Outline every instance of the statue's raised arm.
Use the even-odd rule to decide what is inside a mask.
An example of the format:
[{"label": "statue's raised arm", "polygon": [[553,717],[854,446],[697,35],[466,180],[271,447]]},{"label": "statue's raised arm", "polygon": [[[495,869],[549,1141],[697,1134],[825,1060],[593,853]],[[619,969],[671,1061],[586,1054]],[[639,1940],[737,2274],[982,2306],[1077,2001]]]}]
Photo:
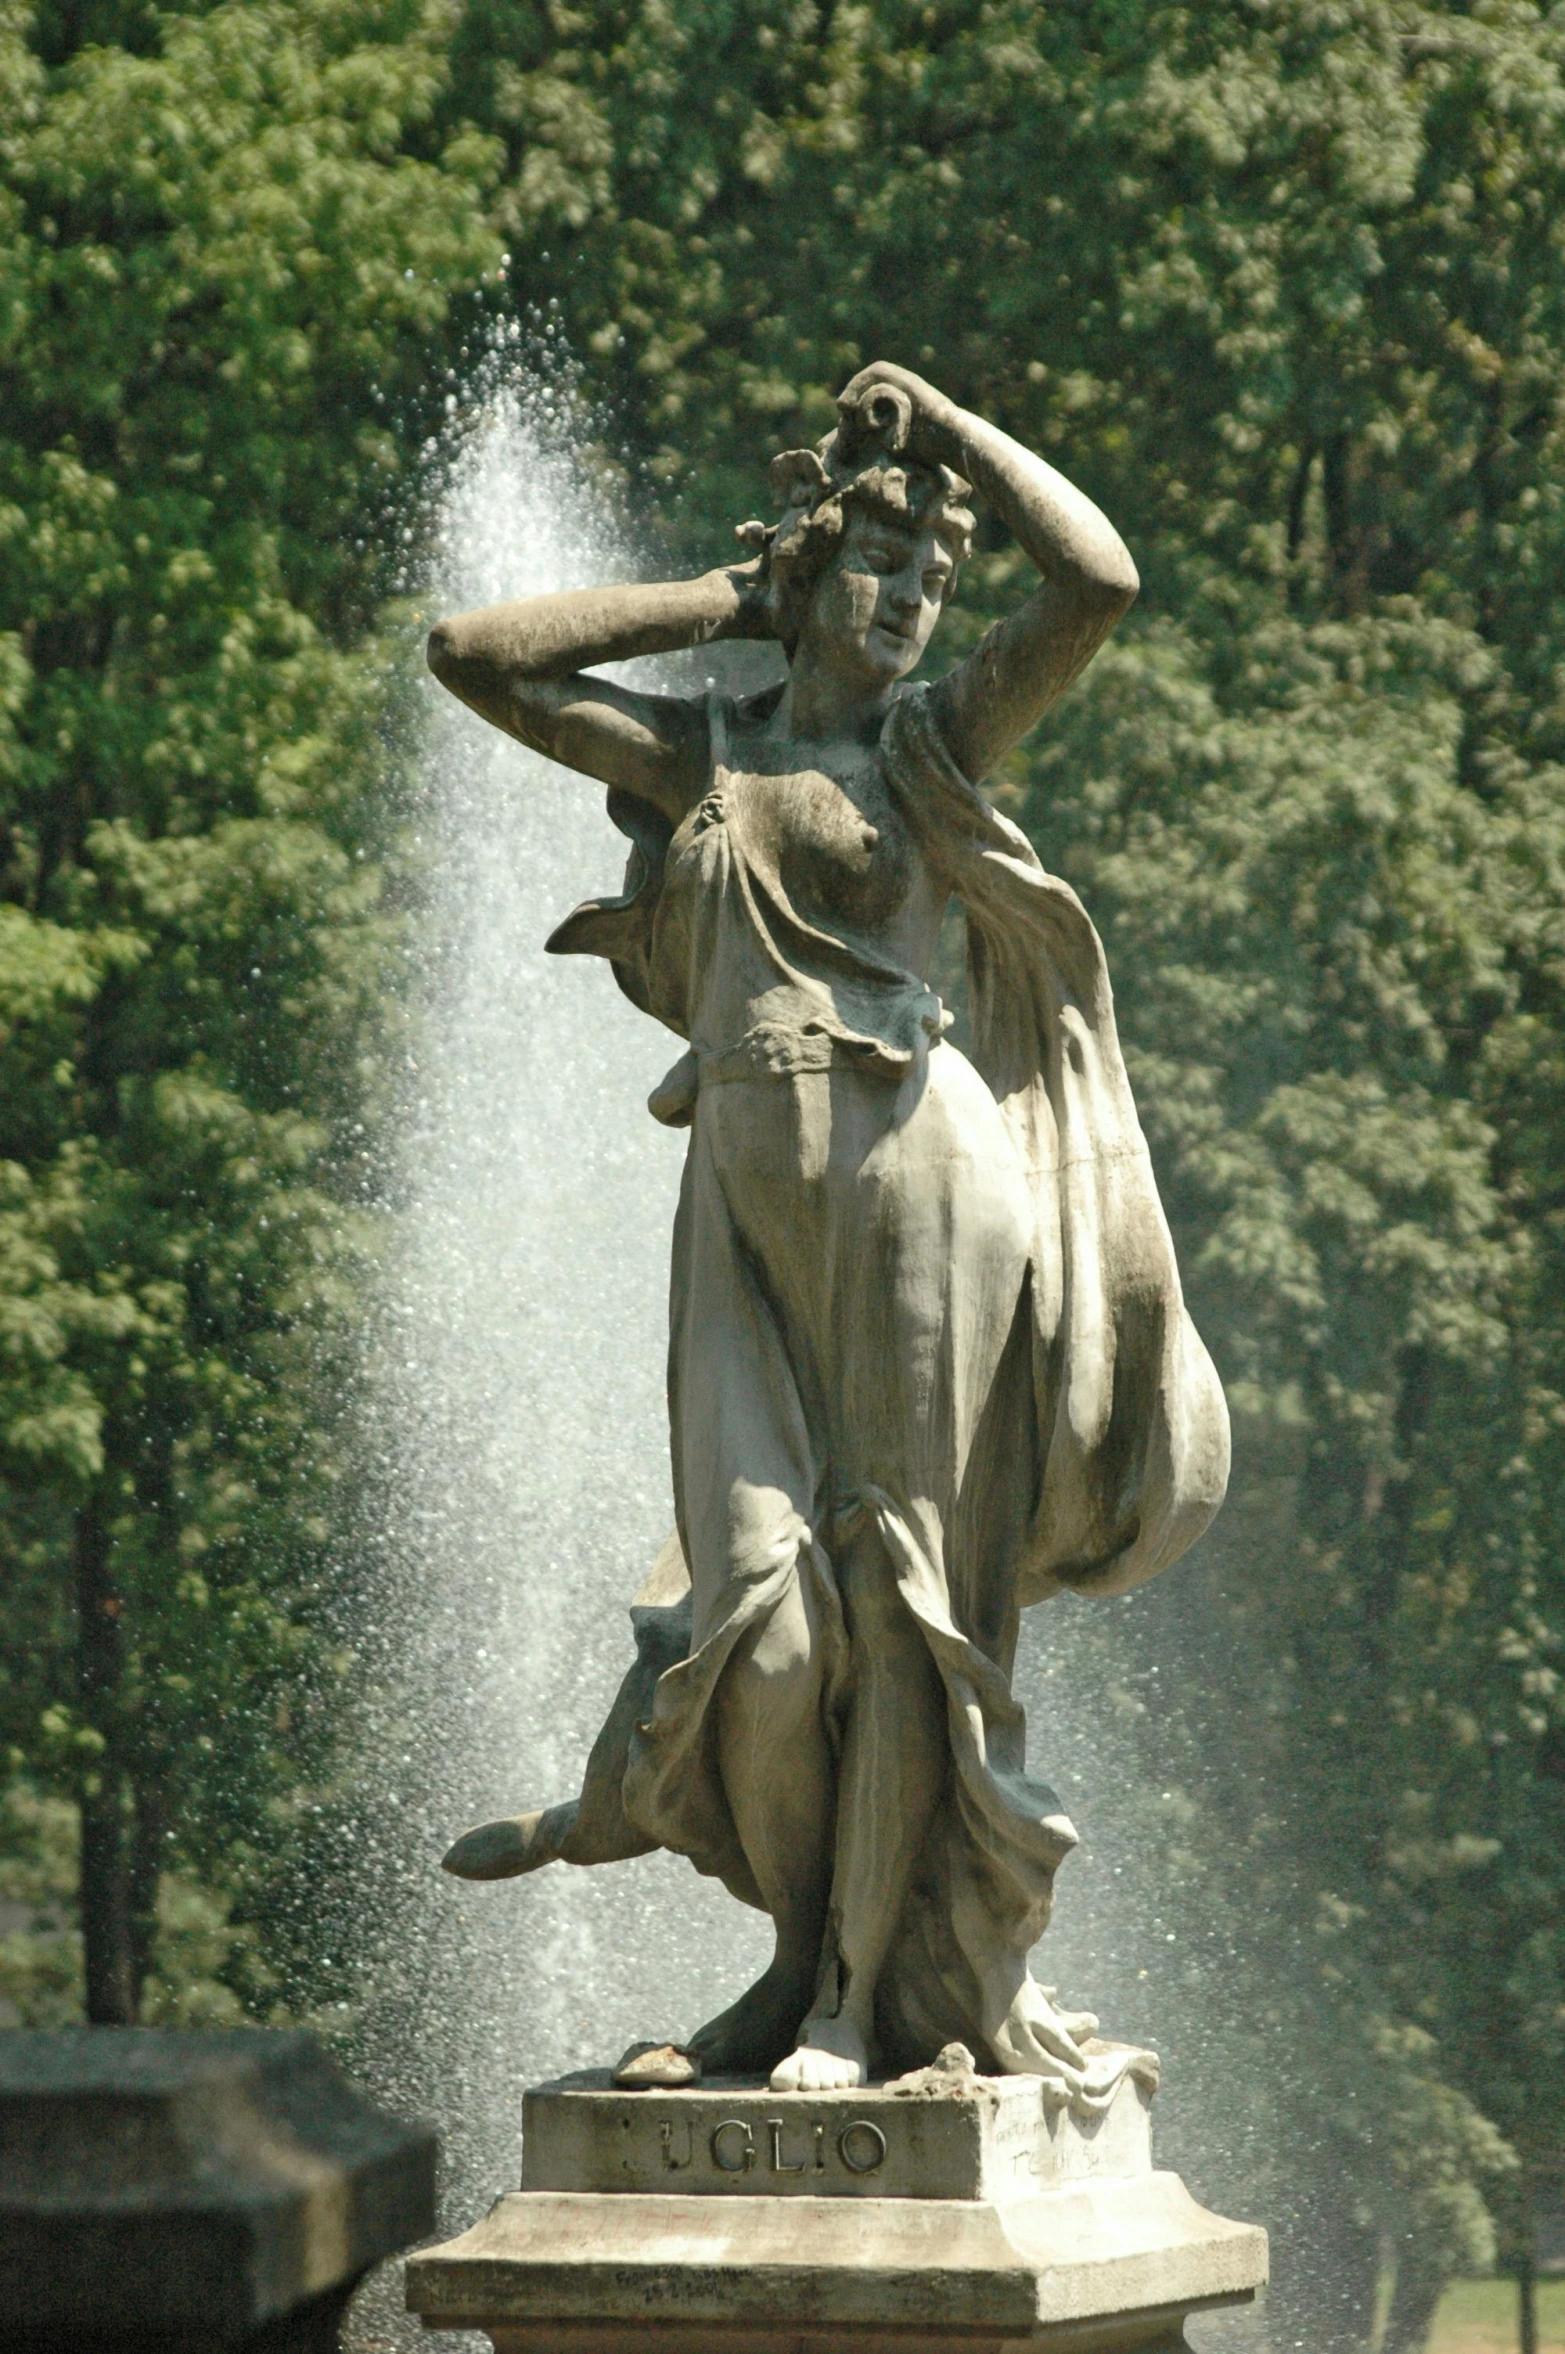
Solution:
[{"label": "statue's raised arm", "polygon": [[845,414],[897,405],[901,413],[891,431],[913,460],[928,467],[944,466],[971,485],[1008,528],[1041,575],[1040,585],[1017,610],[991,627],[973,654],[947,674],[934,693],[934,713],[959,769],[975,783],[985,779],[1085,667],[1138,594],[1139,577],[1126,545],[1101,511],[1053,467],[995,426],[949,400],[912,372],[878,362],[855,377],[840,396]]},{"label": "statue's raised arm", "polygon": [[687,580],[578,590],[510,602],[445,619],[429,634],[428,663],[442,684],[492,724],[561,764],[651,802],[676,824],[699,793],[709,749],[703,707],[686,699],[629,689],[590,674],[594,666],[682,650],[720,638],[771,634],[759,559]]}]

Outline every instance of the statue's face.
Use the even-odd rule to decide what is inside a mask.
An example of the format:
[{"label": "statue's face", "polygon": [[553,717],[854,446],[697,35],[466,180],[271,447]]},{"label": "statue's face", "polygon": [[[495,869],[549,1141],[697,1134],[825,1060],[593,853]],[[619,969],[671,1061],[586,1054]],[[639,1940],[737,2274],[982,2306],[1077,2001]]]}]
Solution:
[{"label": "statue's face", "polygon": [[849,507],[848,526],[815,593],[800,641],[819,661],[854,675],[868,690],[882,690],[914,670],[938,622],[955,564],[951,552],[932,528],[909,529]]}]

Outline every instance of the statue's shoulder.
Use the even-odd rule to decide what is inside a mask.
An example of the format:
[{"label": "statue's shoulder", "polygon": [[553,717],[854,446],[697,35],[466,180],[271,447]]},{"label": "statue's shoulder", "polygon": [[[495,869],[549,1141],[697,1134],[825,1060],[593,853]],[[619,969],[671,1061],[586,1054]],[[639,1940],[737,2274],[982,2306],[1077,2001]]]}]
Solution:
[{"label": "statue's shoulder", "polygon": [[704,698],[710,737],[712,769],[743,765],[742,750],[746,740],[764,728],[776,711],[786,687],[786,679],[741,697],[713,687]]},{"label": "statue's shoulder", "polygon": [[896,688],[881,731],[880,760],[893,786],[925,823],[934,826],[958,824],[964,833],[983,826],[993,813],[989,804],[959,767],[939,725],[933,689],[926,683],[903,683]]}]

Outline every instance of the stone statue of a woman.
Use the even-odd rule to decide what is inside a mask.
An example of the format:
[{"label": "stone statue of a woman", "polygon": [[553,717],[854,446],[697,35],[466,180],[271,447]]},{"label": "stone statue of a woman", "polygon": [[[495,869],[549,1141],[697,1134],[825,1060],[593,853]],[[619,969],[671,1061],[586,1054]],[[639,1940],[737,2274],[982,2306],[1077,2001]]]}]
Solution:
[{"label": "stone statue of a woman", "polygon": [[[769,2071],[778,2090],[850,2086],[962,2041],[984,2071],[1040,2073],[1095,2106],[1126,2063],[1028,1974],[1073,1831],[1055,1794],[1025,1773],[1024,1720],[1009,1687],[1020,1609],[1062,1588],[1119,1594],[1169,1565],[1204,1528],[1224,1494],[1229,1447],[1222,1391],[1189,1316],[1122,1063],[1101,943],[1076,897],[976,788],[1089,661],[1138,590],[1132,559],[1100,511],[1046,463],[906,370],[877,363],[848,384],[828,440],[773,462],[781,521],[742,527],[754,558],[685,582],[550,595],[445,621],[429,642],[435,674],[486,720],[609,787],[609,812],[632,844],[623,894],[578,908],[549,945],[607,957],[624,992],[688,1043],[650,1108],[691,1133],[673,1245],[669,1387],[677,1531],[640,1596],[637,1657],[592,1754],[580,1799],[468,1832],[446,1862],[473,1879],[671,1848],[772,1916],[776,1956],[755,1986],[685,2043],[653,2049],[644,2080]],[[1011,529],[1042,580],[938,685],[908,686],[969,548],[971,485]],[[789,657],[787,682],[748,700],[644,694],[595,675],[593,667],[727,637],[775,637]],[[929,975],[951,896],[966,912],[973,1044],[961,1053]]]}]

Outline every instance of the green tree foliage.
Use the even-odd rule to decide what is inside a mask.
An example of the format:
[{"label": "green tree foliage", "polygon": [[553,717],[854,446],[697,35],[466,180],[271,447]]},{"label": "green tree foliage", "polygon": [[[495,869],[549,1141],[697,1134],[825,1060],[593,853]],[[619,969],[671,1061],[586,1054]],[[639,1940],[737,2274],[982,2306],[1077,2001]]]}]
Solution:
[{"label": "green tree foliage", "polygon": [[[192,17],[8,10],[0,34],[0,1077],[0,1526],[8,1639],[0,1663],[0,1746],[33,1787],[80,1807],[80,1918],[89,2017],[134,2018],[176,1872],[251,1916],[275,1904],[325,1766],[333,1659],[321,1607],[342,1464],[331,1415],[354,1276],[361,1106],[388,932],[366,825],[379,770],[375,679],[361,646],[381,585],[362,530],[399,457],[381,414],[419,383],[453,291],[475,283],[494,255],[482,208],[490,147],[433,129],[448,23],[438,7],[259,0]],[[284,1922],[263,1939],[229,1938],[229,1973],[253,2003],[288,1957]]]}]

